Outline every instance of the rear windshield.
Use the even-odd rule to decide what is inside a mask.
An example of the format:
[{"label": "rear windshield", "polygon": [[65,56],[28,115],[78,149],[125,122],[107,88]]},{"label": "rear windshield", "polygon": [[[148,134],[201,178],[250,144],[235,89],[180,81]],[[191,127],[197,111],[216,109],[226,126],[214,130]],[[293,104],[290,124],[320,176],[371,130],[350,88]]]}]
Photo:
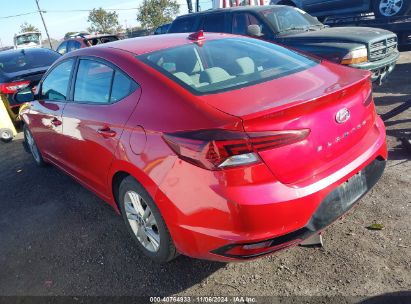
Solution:
[{"label": "rear windshield", "polygon": [[245,38],[229,38],[207,41],[201,43],[194,43],[138,56],[139,59],[148,64],[196,95],[201,95],[233,90],[267,81],[302,71],[315,65],[319,62],[274,44],[255,39]]},{"label": "rear windshield", "polygon": [[168,31],[168,33],[180,33],[191,32],[195,30],[195,27],[196,21],[195,17],[181,17],[183,18],[178,18],[174,20],[170,27]]},{"label": "rear windshield", "polygon": [[26,70],[35,69],[43,67],[47,68],[61,56],[59,54],[52,51],[42,50],[32,50],[34,51],[26,50],[18,51],[13,51],[0,53],[0,72],[7,73],[15,73],[20,72]]}]

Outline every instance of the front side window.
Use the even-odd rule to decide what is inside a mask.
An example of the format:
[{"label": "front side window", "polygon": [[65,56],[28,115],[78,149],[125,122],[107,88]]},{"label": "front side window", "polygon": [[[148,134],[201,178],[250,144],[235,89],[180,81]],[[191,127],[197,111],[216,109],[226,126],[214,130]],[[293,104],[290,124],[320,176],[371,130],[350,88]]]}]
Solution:
[{"label": "front side window", "polygon": [[200,44],[193,43],[138,56],[139,59],[153,67],[195,94],[200,95],[232,90],[271,80],[288,75],[310,68],[319,62],[277,45],[256,39],[244,38],[228,38],[216,40],[206,41]]},{"label": "front side window", "polygon": [[67,99],[68,89],[69,83],[74,61],[74,59],[70,59],[65,61],[61,63],[52,70],[47,76],[44,80],[41,86],[40,99],[47,100],[61,101]]},{"label": "front side window", "polygon": [[64,42],[58,47],[56,51],[62,55],[64,55],[66,53],[67,49],[67,41]]},{"label": "front side window", "polygon": [[247,35],[248,33],[248,26],[253,25],[257,25],[260,27],[261,33],[266,34],[266,30],[262,22],[259,21],[254,15],[247,13],[237,13],[239,14],[235,14],[233,18],[232,31],[233,34],[243,35]]}]

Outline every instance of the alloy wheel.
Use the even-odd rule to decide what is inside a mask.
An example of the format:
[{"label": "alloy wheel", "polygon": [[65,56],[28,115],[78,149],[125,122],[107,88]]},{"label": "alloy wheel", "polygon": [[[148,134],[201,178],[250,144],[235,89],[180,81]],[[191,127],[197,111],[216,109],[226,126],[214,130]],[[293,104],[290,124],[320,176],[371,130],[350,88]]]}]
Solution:
[{"label": "alloy wheel", "polygon": [[26,142],[30,151],[34,158],[37,163],[40,163],[41,161],[40,153],[30,132],[27,128],[25,131],[25,136]]},{"label": "alloy wheel", "polygon": [[158,226],[155,218],[150,208],[144,201],[140,195],[134,191],[127,191],[124,196],[124,205],[126,213],[127,219],[135,235],[138,240],[148,251],[153,252],[158,252],[160,245],[160,236]]},{"label": "alloy wheel", "polygon": [[392,16],[397,15],[402,8],[404,4],[404,0],[381,0],[379,6],[379,10],[382,15],[388,17]]}]

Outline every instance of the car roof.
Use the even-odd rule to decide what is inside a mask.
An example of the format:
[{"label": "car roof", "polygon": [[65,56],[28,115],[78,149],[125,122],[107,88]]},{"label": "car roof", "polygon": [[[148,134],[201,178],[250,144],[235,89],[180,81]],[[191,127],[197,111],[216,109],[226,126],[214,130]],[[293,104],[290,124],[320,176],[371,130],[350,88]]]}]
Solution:
[{"label": "car roof", "polygon": [[[138,55],[164,49],[190,44],[196,42],[187,38],[192,33],[178,33],[176,34],[154,35],[132,38],[108,43],[95,46],[92,48],[114,48],[119,49],[133,53]],[[201,40],[203,41],[221,39],[232,37],[238,37],[235,35],[220,33],[208,33],[204,33],[205,40]],[[78,52],[79,50],[74,51]]]},{"label": "car roof", "polygon": [[196,16],[210,14],[216,13],[233,12],[239,12],[244,11],[248,12],[251,11],[258,12],[266,10],[272,8],[289,7],[291,6],[281,5],[267,5],[263,6],[241,6],[225,8],[212,9],[200,12],[192,13],[179,16],[175,19],[190,17],[191,16]]}]

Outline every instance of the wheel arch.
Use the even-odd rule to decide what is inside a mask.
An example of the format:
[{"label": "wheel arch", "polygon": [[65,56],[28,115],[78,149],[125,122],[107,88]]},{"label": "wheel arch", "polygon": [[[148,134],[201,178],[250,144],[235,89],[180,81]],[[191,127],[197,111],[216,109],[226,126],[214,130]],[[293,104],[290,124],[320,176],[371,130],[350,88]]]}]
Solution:
[{"label": "wheel arch", "polygon": [[148,177],[143,171],[129,163],[122,161],[118,161],[113,163],[110,171],[108,183],[111,189],[112,200],[111,204],[116,211],[116,212],[120,213],[118,198],[118,193],[120,184],[126,177],[130,176],[134,178],[149,194],[154,200],[158,187],[155,182]]}]

